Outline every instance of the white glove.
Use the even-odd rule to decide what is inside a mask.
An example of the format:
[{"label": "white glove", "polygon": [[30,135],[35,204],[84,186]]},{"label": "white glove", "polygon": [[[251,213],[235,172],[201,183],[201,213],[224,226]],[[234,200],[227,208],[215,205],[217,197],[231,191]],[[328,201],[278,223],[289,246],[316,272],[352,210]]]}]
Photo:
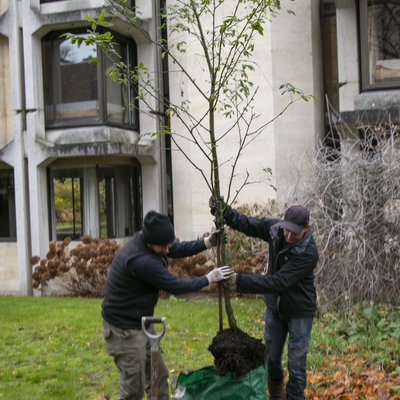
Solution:
[{"label": "white glove", "polygon": [[235,289],[236,285],[237,273],[233,273],[227,280],[226,282],[228,286],[232,287],[232,289]]},{"label": "white glove", "polygon": [[209,272],[206,276],[209,282],[209,284],[216,282],[217,282],[230,278],[234,273],[232,267],[228,266],[221,266],[223,267],[216,268]]},{"label": "white glove", "polygon": [[205,237],[204,238],[204,242],[207,249],[210,249],[211,247],[215,247],[217,244],[218,237],[220,233],[220,230],[215,230],[217,231],[214,231],[209,235]]}]

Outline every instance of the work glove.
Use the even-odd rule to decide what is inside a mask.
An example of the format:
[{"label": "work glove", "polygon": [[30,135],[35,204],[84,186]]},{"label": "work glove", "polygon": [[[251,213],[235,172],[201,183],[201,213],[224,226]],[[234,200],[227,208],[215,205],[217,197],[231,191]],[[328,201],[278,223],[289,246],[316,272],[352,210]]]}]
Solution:
[{"label": "work glove", "polygon": [[[218,238],[221,232],[221,230],[215,230],[209,235],[205,237],[204,238],[204,242],[206,246],[207,249],[209,249],[216,246],[218,241]],[[224,234],[224,239],[226,244],[226,234]]]},{"label": "work glove", "polygon": [[235,289],[236,287],[237,273],[233,272],[235,273],[231,274],[229,278],[225,281],[228,286],[232,289]]},{"label": "work glove", "polygon": [[[213,196],[211,196],[209,200],[210,213],[215,216],[216,211],[218,204],[218,203],[217,199]],[[222,203],[223,210],[226,206],[226,203],[224,202],[224,198],[222,195],[220,198],[220,202]]]},{"label": "work glove", "polygon": [[222,267],[216,268],[209,272],[206,276],[209,282],[209,284],[221,281],[230,278],[234,272],[231,266],[223,266]]}]

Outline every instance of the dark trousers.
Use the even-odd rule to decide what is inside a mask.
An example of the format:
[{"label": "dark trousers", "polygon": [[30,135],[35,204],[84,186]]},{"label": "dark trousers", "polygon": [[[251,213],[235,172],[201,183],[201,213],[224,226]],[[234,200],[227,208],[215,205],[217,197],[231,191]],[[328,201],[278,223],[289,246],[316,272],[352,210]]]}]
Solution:
[{"label": "dark trousers", "polygon": [[[112,356],[119,372],[120,382],[121,387],[118,400],[142,400],[145,392],[150,399],[149,390],[150,392],[151,373],[150,369],[151,365],[150,343],[141,330],[122,330],[114,326],[103,320],[103,336],[105,340],[106,350],[108,354]],[[161,350],[158,355],[158,394],[157,399],[162,400],[169,400],[168,369],[164,361]],[[151,333],[155,333],[150,326]]]},{"label": "dark trousers", "polygon": [[267,364],[268,370],[268,382],[277,384],[283,382],[284,375],[282,367],[282,355],[287,337],[288,339],[288,371],[289,377],[286,389],[287,399],[292,400],[304,399],[304,392],[306,385],[306,364],[308,348],[311,333],[313,318],[309,317],[292,318],[284,319],[280,318],[277,313],[271,310],[267,309],[265,319],[265,338],[268,354]]}]

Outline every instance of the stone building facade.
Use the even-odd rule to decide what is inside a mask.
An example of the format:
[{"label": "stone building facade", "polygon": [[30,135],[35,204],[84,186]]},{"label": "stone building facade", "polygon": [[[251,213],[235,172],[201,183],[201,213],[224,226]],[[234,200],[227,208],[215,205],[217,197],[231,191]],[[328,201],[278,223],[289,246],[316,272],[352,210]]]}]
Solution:
[{"label": "stone building facade", "polygon": [[[49,240],[60,240],[67,235],[77,239],[84,234],[124,240],[141,227],[143,215],[152,208],[172,215],[178,238],[191,239],[212,228],[212,220],[207,207],[209,193],[199,174],[173,146],[171,152],[168,138],[149,135],[161,128],[146,104],[139,102],[130,107],[136,89],[132,87],[123,88],[104,78],[109,63],[96,48],[74,48],[62,34],[86,35],[86,17],[99,15],[106,0],[0,0],[0,260],[0,293],[32,295],[30,256],[47,254]],[[338,0],[282,0],[282,11],[267,23],[264,34],[258,39],[254,62],[261,68],[256,78],[259,89],[256,101],[257,112],[270,123],[254,145],[241,157],[240,170],[261,171],[268,167],[273,172],[269,182],[250,186],[237,197],[238,203],[267,203],[270,199],[283,206],[291,189],[312,172],[311,161],[315,147],[329,130],[325,121],[328,103],[347,124],[355,126],[360,116],[383,109],[388,110],[391,120],[399,120],[400,64],[399,6],[396,1]],[[121,21],[116,21],[112,29],[124,60],[131,63],[142,63],[162,78],[165,69],[160,52],[151,41],[138,36],[134,29]],[[143,24],[151,38],[157,36],[159,0],[136,0],[135,5],[140,11]],[[280,86],[287,81],[316,98],[311,102],[296,102],[287,112],[275,119],[288,103],[288,98],[280,94]],[[175,97],[180,83],[171,73],[168,80],[171,99]],[[202,78],[190,53],[185,64]],[[189,157],[196,157],[195,149],[190,146],[186,148]],[[86,63],[92,57],[99,57],[100,63]],[[397,21],[397,25],[388,22],[389,14]],[[179,129],[179,122],[172,119],[171,124]],[[231,150],[229,143],[224,150],[228,155]],[[155,98],[152,109],[159,107]],[[165,85],[165,81],[157,80],[159,85]]]}]

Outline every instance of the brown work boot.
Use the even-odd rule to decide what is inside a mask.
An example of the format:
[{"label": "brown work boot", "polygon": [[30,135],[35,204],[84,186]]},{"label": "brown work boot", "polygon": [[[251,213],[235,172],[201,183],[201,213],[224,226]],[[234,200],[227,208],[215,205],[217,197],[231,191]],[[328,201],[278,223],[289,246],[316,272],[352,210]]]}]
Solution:
[{"label": "brown work boot", "polygon": [[269,400],[285,400],[286,398],[285,394],[284,385],[283,383],[276,383],[270,382],[272,383],[268,383]]}]

